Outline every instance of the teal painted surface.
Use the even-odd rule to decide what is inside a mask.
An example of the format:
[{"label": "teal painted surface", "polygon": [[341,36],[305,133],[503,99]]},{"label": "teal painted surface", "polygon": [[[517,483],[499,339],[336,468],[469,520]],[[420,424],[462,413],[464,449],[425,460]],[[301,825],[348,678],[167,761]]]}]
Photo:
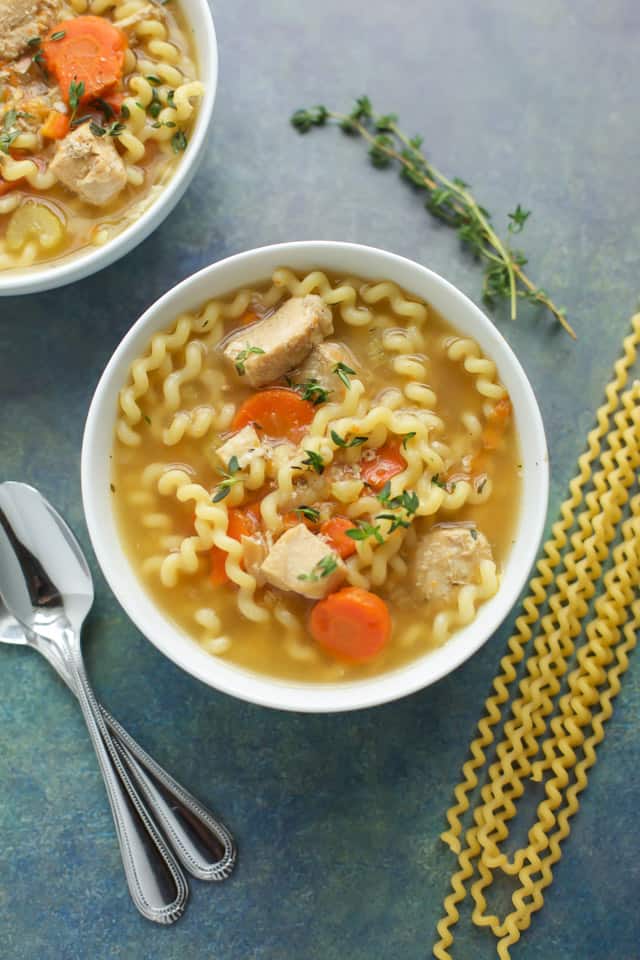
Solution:
[{"label": "teal painted surface", "polygon": [[[413,0],[387,5],[344,0],[299,4],[288,0],[220,0],[215,9],[221,52],[221,84],[207,159],[186,198],[156,234],[123,261],[94,278],[55,293],[0,301],[0,475],[35,482],[65,514],[87,547],[79,494],[79,453],[84,418],[93,387],[112,350],[139,313],[170,285],[213,260],[259,244],[299,238],[337,238],[379,245],[429,265],[477,299],[481,275],[459,251],[456,238],[430,221],[415,198],[394,176],[367,169],[360,144],[331,131],[299,139],[286,123],[292,108],[322,101],[339,109],[365,90],[382,110],[397,110],[410,130],[422,131],[437,163],[470,181],[498,221],[518,202],[534,211],[525,239],[533,275],[568,307],[580,337],[576,346],[527,309],[516,326],[499,313],[494,317],[522,360],[540,399],[549,437],[553,473],[551,518],[562,497],[638,297],[640,240],[637,69],[640,9],[634,0],[536,0],[450,0],[446,4]],[[0,955],[5,960],[173,960],[186,957],[222,960],[422,960],[429,956],[453,860],[437,839],[467,745],[508,635],[509,623],[472,661],[433,688],[381,709],[334,717],[294,716],[263,710],[216,693],[179,671],[140,636],[115,604],[94,564],[98,597],[84,637],[90,672],[105,703],[148,749],[227,820],[240,842],[240,862],[233,880],[222,886],[193,885],[189,911],[174,929],[156,928],[136,916],[126,892],[104,792],[78,710],[47,665],[28,652],[3,648],[0,675]],[[636,654],[545,907],[513,953],[524,960],[636,960],[640,955],[638,826],[640,667]],[[468,960],[494,956],[493,939],[462,925],[456,956]]]}]

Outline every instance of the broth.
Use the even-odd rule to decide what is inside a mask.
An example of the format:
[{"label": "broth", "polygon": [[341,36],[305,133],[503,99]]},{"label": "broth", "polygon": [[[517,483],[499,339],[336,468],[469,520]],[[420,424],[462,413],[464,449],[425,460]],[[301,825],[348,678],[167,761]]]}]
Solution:
[{"label": "broth", "polygon": [[[483,358],[473,341],[461,339],[437,311],[391,284],[315,272],[302,279],[283,269],[266,282],[205,305],[197,314],[180,316],[171,332],[156,337],[121,394],[121,413],[113,450],[113,499],[121,537],[135,571],[161,611],[208,650],[246,669],[292,680],[323,681],[363,678],[392,670],[446,641],[447,636],[472,618],[477,604],[499,589],[496,578],[510,551],[520,500],[520,455],[508,401],[493,364]],[[348,662],[327,653],[309,634],[308,621],[316,601],[267,583],[255,586],[246,601],[235,583],[211,583],[211,550],[196,545],[189,570],[184,545],[216,527],[210,516],[265,501],[288,475],[293,493],[282,498],[275,513],[257,506],[258,522],[273,528],[273,520],[299,511],[288,525],[307,522],[300,505],[351,518],[366,535],[367,524],[379,530],[354,542],[357,552],[346,560],[346,583],[374,593],[384,601],[391,615],[392,635],[379,653],[365,662]],[[304,432],[297,449],[267,441],[266,474],[250,465],[233,474],[224,470],[216,451],[234,433],[231,422],[254,392],[225,359],[221,348],[242,329],[248,347],[257,327],[288,298],[318,293],[331,308],[334,331],[329,340],[345,349],[348,387],[332,373],[332,393],[313,408],[314,425],[333,404],[337,407],[314,441]],[[493,561],[484,560],[468,580],[451,583],[445,594],[426,595],[415,586],[417,552],[433,531],[469,531],[474,541],[487,539]],[[364,487],[353,496],[367,464],[377,465],[389,442],[406,464],[388,486]],[[322,475],[299,457],[315,446],[326,457]],[[343,409],[360,382],[364,389],[351,421]],[[295,369],[277,383],[304,394]],[[278,473],[269,457],[295,462],[294,473]],[[397,503],[404,493],[420,503],[416,511]],[[389,520],[379,519],[385,512],[403,523],[393,531]],[[352,446],[336,446],[331,430],[341,439]],[[316,491],[319,500],[310,504],[306,491]],[[283,534],[276,525],[269,546]],[[338,502],[333,492],[335,482],[344,498]],[[256,623],[254,607],[268,618]],[[372,427],[358,434],[367,417]],[[298,575],[306,581],[314,569]],[[318,524],[308,524],[317,537]]]}]

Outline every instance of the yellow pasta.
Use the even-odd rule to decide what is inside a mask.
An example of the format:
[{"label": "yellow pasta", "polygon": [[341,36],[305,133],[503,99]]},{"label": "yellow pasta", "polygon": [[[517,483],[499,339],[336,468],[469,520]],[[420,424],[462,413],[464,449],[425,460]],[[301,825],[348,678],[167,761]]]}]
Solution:
[{"label": "yellow pasta", "polygon": [[[569,821],[578,808],[578,795],[587,784],[587,771],[595,761],[595,747],[600,742],[632,648],[640,618],[640,602],[635,599],[640,582],[640,494],[631,499],[631,517],[622,523],[622,511],[636,482],[640,463],[640,383],[635,382],[623,393],[640,344],[640,314],[632,318],[632,329],[606,392],[606,400],[597,413],[597,426],[589,434],[587,451],[579,458],[579,469],[541,559],[505,657],[470,750],[471,758],[463,765],[463,779],[455,790],[455,802],[447,813],[449,828],[441,837],[458,856],[458,868],[451,879],[452,891],[444,900],[445,915],[438,924],[439,939],[433,950],[438,960],[449,958],[454,928],[469,880],[474,903],[473,920],[479,926],[489,926],[498,939],[498,954],[504,960],[543,903],[543,890],[552,881],[552,868],[561,855],[561,843],[570,831]],[[516,813],[528,776],[540,781],[546,774],[545,793],[525,846],[508,857],[499,847],[509,835],[508,823]],[[532,626],[541,621],[517,696],[509,702],[513,717],[507,720],[473,814],[473,823],[463,835],[462,816],[471,809],[470,798],[506,705],[533,635]],[[518,876],[521,886],[512,895],[513,910],[503,919],[487,912],[486,894],[497,872]],[[610,544],[619,536],[621,540],[613,550],[613,564],[605,574],[583,642],[577,649],[577,666],[569,671],[569,659],[599,581]],[[593,474],[593,488],[585,493],[598,459],[602,464]],[[547,600],[550,612],[540,619],[540,609]],[[556,700],[566,676],[567,691]]]},{"label": "yellow pasta", "polygon": [[[475,618],[479,606],[497,592],[517,506],[519,453],[509,418],[510,406],[493,364],[467,344],[488,383],[505,398],[501,446],[485,445],[486,398],[457,356],[441,355],[447,326],[435,312],[391,283],[332,276],[317,269],[301,277],[283,266],[254,290],[244,288],[177,317],[169,331],[157,333],[133,365],[120,394],[116,427],[114,485],[122,522],[135,538],[136,561],[161,606],[177,611],[180,624],[214,655],[287,678],[332,680],[375,675],[441,644]],[[311,532],[305,550],[329,550],[336,588],[351,586],[378,596],[392,609],[391,640],[376,659],[339,663],[310,639],[309,621],[322,589],[299,585],[319,582],[314,565],[279,574],[268,567],[282,537],[305,528]],[[327,329],[306,333],[302,354],[287,320],[283,352],[266,343],[272,354],[253,343],[255,331],[268,330],[279,316],[304,318],[306,308],[317,310]],[[256,387],[279,392],[288,412],[274,429],[273,412]],[[267,377],[255,386],[245,376],[254,356],[266,355]],[[144,501],[145,522],[129,497],[118,500],[119,488],[147,497],[151,491],[160,502]],[[470,563],[445,559],[463,551],[464,540]],[[496,508],[494,478],[502,485],[500,506]],[[440,582],[430,574],[431,565],[440,566]],[[375,341],[376,362],[369,364],[371,342]],[[343,542],[332,540],[331,529],[340,530]],[[408,629],[415,618],[422,625],[419,632]],[[395,603],[403,582],[406,593],[401,603]],[[486,466],[473,467],[480,454]],[[150,91],[138,83],[141,97]],[[306,551],[295,562],[306,564]]]}]

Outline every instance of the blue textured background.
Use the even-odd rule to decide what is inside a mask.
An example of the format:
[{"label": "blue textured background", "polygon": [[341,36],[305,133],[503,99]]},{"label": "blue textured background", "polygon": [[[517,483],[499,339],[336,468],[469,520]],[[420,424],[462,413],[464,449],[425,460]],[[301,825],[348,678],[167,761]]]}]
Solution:
[{"label": "blue textured background", "polygon": [[[54,293],[0,301],[0,475],[32,481],[58,504],[87,546],[79,493],[79,454],[84,417],[94,385],[116,343],[140,312],[169,286],[208,262],[256,245],[288,239],[337,238],[383,246],[431,266],[477,300],[480,272],[459,250],[456,237],[427,218],[416,197],[392,175],[367,170],[362,145],[332,130],[299,138],[287,124],[292,108],[321,101],[340,109],[366,91],[381,110],[396,110],[410,131],[422,131],[436,163],[470,181],[499,222],[518,201],[535,212],[524,236],[533,276],[567,306],[580,338],[577,346],[526,308],[516,326],[498,312],[496,321],[521,357],[540,399],[548,431],[553,473],[551,516],[555,515],[637,300],[640,246],[638,65],[640,7],[635,0],[401,0],[397,2],[264,0],[218,0],[215,11],[221,54],[221,80],[207,160],[185,199],[159,230],[123,262],[86,281]],[[139,918],[128,899],[103,788],[78,710],[43,660],[23,650],[3,649],[0,676],[0,954],[3,960],[177,960],[187,957],[223,960],[423,960],[429,956],[453,860],[437,839],[466,748],[508,634],[509,623],[472,661],[433,688],[386,707],[345,716],[290,716],[239,703],[202,685],[167,662],[125,619],[96,569],[97,601],[84,634],[88,665],[102,699],[136,737],[200,797],[222,813],[240,840],[240,864],[231,882],[215,887],[194,883],[188,913],[173,929],[157,928]],[[524,960],[636,960],[640,955],[640,860],[638,853],[640,663],[636,654],[545,907],[513,953]],[[492,937],[462,927],[456,956],[468,960],[494,956]]]}]

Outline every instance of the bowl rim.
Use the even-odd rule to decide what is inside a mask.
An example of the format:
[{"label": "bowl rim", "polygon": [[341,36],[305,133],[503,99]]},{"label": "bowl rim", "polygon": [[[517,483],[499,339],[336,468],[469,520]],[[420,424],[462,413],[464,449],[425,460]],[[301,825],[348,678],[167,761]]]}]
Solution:
[{"label": "bowl rim", "polygon": [[72,254],[51,263],[46,262],[10,271],[0,271],[0,297],[46,292],[84,279],[109,266],[126,255],[148,237],[171,213],[191,183],[203,156],[211,123],[218,85],[219,56],[213,15],[207,0],[182,0],[183,6],[190,4],[199,9],[204,29],[201,33],[192,25],[190,12],[184,10],[184,17],[195,45],[199,76],[205,86],[205,92],[199,104],[195,123],[187,148],[175,172],[154,201],[143,211],[142,215],[102,246],[82,248],[78,255]]},{"label": "bowl rim", "polygon": [[[264,245],[226,258],[205,267],[178,283],[147,308],[124,336],[110,358],[93,395],[84,430],[81,459],[82,498],[89,534],[99,565],[115,597],[142,634],[179,667],[215,689],[255,704],[282,710],[319,713],[348,711],[380,705],[426,688],[459,667],[491,638],[515,605],[533,565],[544,530],[549,496],[549,465],[544,425],[538,404],[526,373],[505,338],[478,306],[450,282],[428,268],[395,253],[358,243],[307,240]],[[325,264],[328,257],[353,253],[371,262],[371,269],[350,270],[361,275],[389,279],[406,270],[434,290],[428,298],[405,283],[400,285],[440,309],[435,300],[446,300],[461,310],[475,329],[469,333],[497,365],[513,399],[517,389],[516,417],[527,416],[518,426],[521,440],[523,422],[529,433],[529,450],[521,450],[522,462],[530,464],[523,472],[520,515],[513,545],[502,575],[509,573],[511,584],[507,597],[504,589],[480,606],[472,624],[455,632],[447,642],[402,666],[369,679],[331,683],[293,682],[247,671],[209,654],[159,610],[136,575],[115,529],[115,518],[105,482],[103,494],[99,494],[95,476],[103,450],[111,452],[118,394],[131,364],[127,354],[138,349],[138,340],[146,346],[154,332],[168,326],[164,314],[174,316],[207,300],[199,288],[215,286],[216,277],[247,267],[246,285],[259,280],[280,264],[303,270],[290,262],[299,258],[315,264],[317,269],[332,269]],[[534,512],[524,520],[524,502],[527,489],[533,497]],[[512,566],[516,545],[521,555],[518,570]],[[261,271],[255,266],[263,261],[272,263]],[[224,286],[208,296],[223,295]],[[107,413],[108,431],[101,428]],[[445,314],[454,327],[460,327]]]}]

